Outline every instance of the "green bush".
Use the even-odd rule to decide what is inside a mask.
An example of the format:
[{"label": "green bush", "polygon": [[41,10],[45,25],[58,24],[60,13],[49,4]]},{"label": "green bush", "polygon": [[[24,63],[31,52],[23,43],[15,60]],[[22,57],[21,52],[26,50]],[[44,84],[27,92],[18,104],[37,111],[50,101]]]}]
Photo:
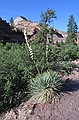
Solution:
[{"label": "green bush", "polygon": [[39,44],[40,43],[35,43],[38,41],[34,41],[31,45],[33,50],[35,61],[38,67],[41,72],[41,73],[47,70],[48,68],[54,71],[58,71],[59,73],[59,71],[64,74],[64,73],[66,74],[70,74],[71,71],[73,67],[74,67],[76,66],[72,63],[70,62],[77,59],[78,58],[77,54],[78,56],[77,51],[78,53],[78,46],[77,46],[73,44],[62,44],[61,47],[51,46],[48,47],[48,65],[46,62],[46,51],[45,53],[46,49],[46,44],[47,43],[43,42]]},{"label": "green bush", "polygon": [[79,58],[79,44],[76,49],[77,49],[76,53],[78,60]]},{"label": "green bush", "polygon": [[69,44],[65,44],[60,47],[60,50],[59,55],[62,59],[62,61],[68,61],[71,60],[69,61],[76,60],[78,58],[76,52],[77,54],[78,49],[77,46],[71,43],[67,43]]},{"label": "green bush", "polygon": [[1,49],[0,56],[0,112],[4,111],[18,103],[20,103],[22,99],[26,94],[27,88],[27,81],[36,75],[34,75],[35,73],[35,68],[32,61],[31,61],[28,50],[26,45],[22,45],[22,46],[18,44],[12,44],[11,48],[9,49],[7,49],[9,45],[9,43],[7,43],[7,46],[1,47],[1,44],[0,47],[0,51]]},{"label": "green bush", "polygon": [[[21,45],[17,43],[6,43],[6,45],[5,45],[2,43],[0,43],[0,112],[2,112],[8,109],[21,102],[21,101],[25,96],[27,97],[28,90],[29,88],[27,87],[29,83],[30,79],[35,78],[36,80],[36,76],[38,72],[34,63],[30,57],[29,51],[27,45],[24,43]],[[75,60],[75,59],[79,58],[78,53],[79,55],[79,46],[78,46],[71,44],[64,44],[59,47],[53,46],[48,45],[48,62],[47,64],[46,57],[46,41],[44,41],[40,42],[39,39],[37,39],[33,42],[29,44],[31,45],[33,52],[34,56],[34,60],[40,72],[40,74],[45,73],[48,69],[48,68],[52,71],[54,71],[64,75],[65,74],[70,74],[71,71],[74,66],[75,65],[71,63],[71,60]],[[39,85],[39,82],[38,83]]]}]

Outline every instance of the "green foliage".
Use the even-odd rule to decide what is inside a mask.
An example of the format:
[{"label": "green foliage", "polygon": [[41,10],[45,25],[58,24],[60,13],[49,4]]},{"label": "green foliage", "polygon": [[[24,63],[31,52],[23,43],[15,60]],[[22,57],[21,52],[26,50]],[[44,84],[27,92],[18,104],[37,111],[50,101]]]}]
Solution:
[{"label": "green foliage", "polygon": [[[52,42],[51,38],[49,38],[52,33],[53,35],[54,30],[48,29],[47,25],[48,26],[51,21],[52,23],[53,18],[56,18],[55,11],[51,9],[46,9],[48,10],[44,12],[46,13],[41,13],[41,22],[43,26],[41,28],[36,37],[36,40],[30,43],[27,38],[27,31],[24,32],[26,43],[22,43],[21,45],[17,43],[8,43],[2,40],[0,43],[0,113],[14,106],[14,105],[18,104],[22,101],[24,97],[31,97],[30,101],[31,100],[35,100],[43,102],[53,102],[59,96],[63,89],[63,82],[60,76],[65,75],[69,75],[75,65],[71,61],[79,58],[79,46],[76,46],[73,41],[76,39],[77,27],[76,23],[73,16],[70,16],[69,22],[68,25],[68,32],[67,30],[68,35],[66,43],[60,42],[59,44],[57,41],[56,46],[50,43],[50,39]],[[13,25],[13,22],[12,17],[10,21]],[[38,73],[39,70],[39,75]]]},{"label": "green foliage", "polygon": [[59,47],[60,47],[60,42],[56,41],[56,46]]},{"label": "green foliage", "polygon": [[10,24],[11,28],[14,28],[14,21],[12,17],[11,17],[9,21],[10,21]]},{"label": "green foliage", "polygon": [[0,112],[1,112],[11,107],[16,104],[21,102],[22,98],[26,95],[27,87],[27,81],[33,77],[36,75],[34,75],[35,73],[35,68],[32,61],[31,61],[28,50],[26,45],[24,43],[22,46],[18,44],[10,44],[11,46],[12,47],[8,49],[9,45],[9,44],[8,42],[6,46],[2,46],[0,43],[0,59],[1,57],[0,62]]},{"label": "green foliage", "polygon": [[77,49],[76,47],[77,51],[76,53],[78,60],[79,58],[79,45],[77,45]]},{"label": "green foliage", "polygon": [[53,20],[53,18],[57,18],[54,10],[52,9],[48,9],[43,13],[42,11],[40,16],[41,18],[40,24],[41,23],[43,25],[51,23]]},{"label": "green foliage", "polygon": [[[78,55],[79,47],[73,44],[65,44],[67,43],[60,44],[60,47],[52,46],[48,46],[48,64],[46,64],[46,51],[45,53],[46,49],[46,44],[45,42],[39,43],[41,44],[37,43],[37,41],[33,41],[31,45],[33,50],[35,62],[36,62],[38,69],[39,67],[40,73],[41,73],[47,70],[48,68],[54,71],[62,72],[60,73],[63,74],[61,73],[70,74],[71,71],[74,66],[75,65],[70,62],[77,59],[78,59]],[[70,65],[69,67],[67,66]],[[63,70],[64,72],[61,71]],[[69,65],[68,63],[69,61]],[[70,68],[71,66],[71,70]]]},{"label": "green foliage", "polygon": [[61,62],[57,63],[56,67],[56,71],[58,71],[62,76],[64,75],[68,76],[67,75],[71,74],[71,73],[73,69],[73,67],[74,69],[76,65],[74,64],[70,61],[63,61],[65,62]]},{"label": "green foliage", "polygon": [[36,43],[40,43],[44,42],[45,44],[47,37],[48,32],[49,34],[49,30],[47,29],[47,25],[43,25],[45,26],[41,27],[40,31],[38,31],[37,35],[36,33],[36,38],[35,43],[38,44]]},{"label": "green foliage", "polygon": [[35,100],[39,102],[51,102],[55,101],[56,97],[59,96],[62,91],[63,82],[61,78],[56,72],[48,71],[47,72],[43,72],[45,73],[39,75],[39,74],[33,79],[30,80],[29,82],[30,82],[28,87],[30,96],[33,98],[29,99],[32,101]]},{"label": "green foliage", "polygon": [[71,60],[69,61],[77,59],[77,57],[76,53],[78,49],[77,50],[77,46],[72,43],[68,44],[66,44],[62,45],[60,49],[61,49],[61,52],[59,54],[61,57],[63,61],[68,61]]},{"label": "green foliage", "polygon": [[[39,78],[37,81],[36,83],[41,84],[41,81],[39,81],[40,77],[39,77],[38,72],[35,66],[35,65],[30,57],[29,51],[27,46],[24,42],[21,46],[17,43],[6,43],[6,45],[5,45],[2,43],[0,43],[0,110],[1,112],[10,108],[18,103],[20,103],[22,99],[26,96],[27,98],[27,93],[29,88],[26,86],[30,86],[29,83],[30,83],[30,79],[32,80]],[[71,63],[71,61],[76,59],[79,58],[79,46],[77,46],[73,44],[61,44],[60,47],[52,46],[51,47],[48,43],[48,65],[46,62],[46,43],[45,41],[41,42],[37,40],[33,41],[35,42],[30,43],[33,53],[35,62],[40,72],[41,77],[42,76],[46,74],[47,74],[46,76],[50,75],[46,72],[48,69],[48,68],[52,71],[53,71],[52,75],[56,72],[62,75],[66,74],[70,74],[72,69],[74,66],[75,65]],[[32,90],[32,88],[30,92],[31,94]],[[49,91],[50,95],[48,96],[51,96],[51,94]],[[44,92],[46,93],[48,91]],[[38,77],[36,77],[37,75]],[[59,78],[58,79],[59,81]],[[40,87],[41,89],[41,86]],[[53,100],[53,97],[52,98]]]},{"label": "green foliage", "polygon": [[55,45],[58,47],[62,47],[60,46],[64,45],[66,44],[62,41],[60,42],[56,41]]},{"label": "green foliage", "polygon": [[77,32],[78,28],[76,23],[74,19],[74,16],[72,15],[70,15],[70,19],[69,17],[67,28],[68,26],[67,32],[68,36],[67,37],[67,42],[71,42],[75,43],[76,40],[77,42]]},{"label": "green foliage", "polygon": [[35,64],[36,64],[40,72],[41,73],[47,69],[46,62],[46,52],[45,54],[46,48],[46,43],[44,41],[41,43],[38,42],[37,44],[37,41],[35,41],[31,43],[32,49],[33,51]]}]

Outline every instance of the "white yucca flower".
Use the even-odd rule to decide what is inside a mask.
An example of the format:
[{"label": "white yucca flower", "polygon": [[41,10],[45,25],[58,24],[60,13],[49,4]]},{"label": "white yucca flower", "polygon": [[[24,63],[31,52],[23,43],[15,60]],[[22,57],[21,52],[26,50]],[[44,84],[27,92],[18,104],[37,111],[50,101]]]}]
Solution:
[{"label": "white yucca flower", "polygon": [[27,46],[29,50],[31,58],[33,61],[35,65],[38,72],[39,75],[40,73],[36,63],[35,62],[33,54],[32,49],[28,42],[27,30],[27,26],[25,26],[24,30],[24,34]]},{"label": "white yucca flower", "polygon": [[49,38],[49,34],[47,34],[47,38],[46,45],[46,60],[48,64],[48,48]]},{"label": "white yucca flower", "polygon": [[27,27],[25,25],[24,34],[25,38],[27,46],[28,46],[31,58],[33,61],[33,54],[32,49],[28,42],[27,31]]},{"label": "white yucca flower", "polygon": [[27,44],[27,37],[28,39],[27,34],[27,27],[25,26],[24,30],[24,34],[26,42]]}]

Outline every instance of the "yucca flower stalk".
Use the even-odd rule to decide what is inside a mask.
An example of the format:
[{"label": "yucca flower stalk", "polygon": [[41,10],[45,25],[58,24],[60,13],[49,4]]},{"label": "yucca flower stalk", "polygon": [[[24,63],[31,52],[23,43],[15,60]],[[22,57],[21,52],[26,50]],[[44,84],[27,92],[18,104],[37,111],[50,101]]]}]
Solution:
[{"label": "yucca flower stalk", "polygon": [[46,45],[46,61],[48,65],[48,48],[49,38],[49,34],[47,34],[47,38]]},{"label": "yucca flower stalk", "polygon": [[40,74],[39,70],[35,62],[33,52],[31,47],[28,42],[27,30],[27,26],[25,26],[24,30],[24,34],[27,46],[29,50],[31,59],[32,59],[37,70],[38,74]]},{"label": "yucca flower stalk", "polygon": [[25,27],[24,32],[24,34],[27,46],[29,50],[32,61],[33,59],[33,54],[32,49],[28,42],[27,29],[27,27]]},{"label": "yucca flower stalk", "polygon": [[[48,53],[49,42],[50,38],[51,40],[50,33],[51,32],[49,28],[49,33],[47,35],[46,48],[46,62],[48,67]],[[49,69],[50,68],[48,68],[48,69]]]}]

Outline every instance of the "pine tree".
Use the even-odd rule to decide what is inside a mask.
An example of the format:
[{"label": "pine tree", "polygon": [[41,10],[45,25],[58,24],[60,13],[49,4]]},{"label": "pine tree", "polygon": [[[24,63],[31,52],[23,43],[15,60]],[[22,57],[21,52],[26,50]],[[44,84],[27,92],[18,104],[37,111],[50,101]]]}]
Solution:
[{"label": "pine tree", "polygon": [[69,42],[74,42],[74,44],[77,40],[77,32],[78,28],[73,15],[70,15],[70,19],[69,17],[67,28],[68,26],[67,31],[67,37],[66,41]]},{"label": "pine tree", "polygon": [[14,28],[14,21],[12,17],[11,17],[9,21],[10,21],[10,24],[11,28]]},{"label": "pine tree", "polygon": [[43,13],[42,11],[40,16],[41,18],[40,24],[41,23],[43,25],[47,24],[47,25],[53,21],[53,18],[57,18],[54,10],[52,9],[48,9]]}]

